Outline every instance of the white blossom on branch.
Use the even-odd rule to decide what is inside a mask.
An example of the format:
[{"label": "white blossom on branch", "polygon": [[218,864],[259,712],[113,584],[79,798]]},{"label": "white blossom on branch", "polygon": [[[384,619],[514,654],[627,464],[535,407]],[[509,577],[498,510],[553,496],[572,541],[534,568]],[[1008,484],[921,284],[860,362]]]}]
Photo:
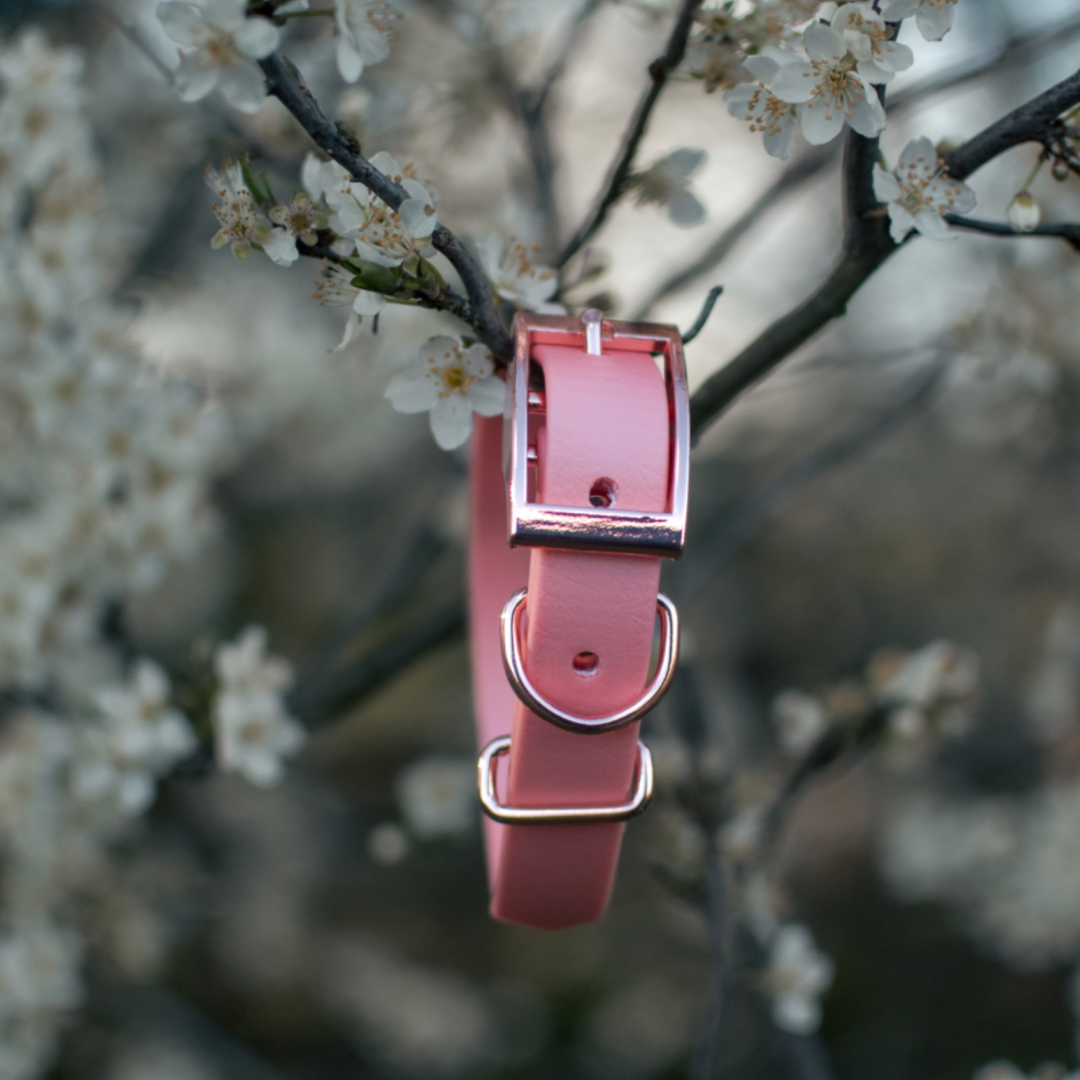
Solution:
[{"label": "white blossom on branch", "polygon": [[265,787],[277,783],[284,773],[283,758],[296,752],[304,741],[304,730],[288,713],[283,696],[293,681],[291,667],[283,660],[266,654],[266,631],[261,627],[248,627],[236,643],[222,646],[215,655],[215,667],[221,685],[212,707],[217,762],[222,771],[238,773],[255,785]]},{"label": "white blossom on branch", "polygon": [[665,207],[671,221],[680,226],[691,226],[701,223],[706,215],[705,205],[690,189],[690,178],[701,166],[707,157],[704,150],[690,148],[680,148],[653,163],[649,168],[630,178],[637,195],[636,202],[640,205],[652,203]]},{"label": "white blossom on branch", "polygon": [[772,156],[785,161],[790,153],[797,125],[795,105],[778,97],[769,89],[768,84],[781,67],[775,59],[764,56],[746,58],[743,65],[757,81],[738,85],[725,93],[724,100],[731,115],[748,123],[752,132],[763,132],[765,151]]},{"label": "white blossom on branch", "polygon": [[420,349],[420,364],[396,375],[388,385],[385,394],[397,411],[404,413],[430,412],[431,429],[438,445],[447,451],[463,444],[471,434],[473,411],[483,416],[496,416],[502,412],[505,396],[505,382],[495,374],[495,364],[488,350],[479,343],[466,347],[457,339],[447,336],[438,336],[427,341]]},{"label": "white blossom on branch", "polygon": [[184,101],[191,102],[200,100],[217,87],[231,105],[244,112],[253,113],[259,109],[266,95],[263,75],[254,62],[267,56],[277,48],[281,33],[269,20],[260,16],[247,17],[245,0],[203,0],[202,4],[181,0],[168,0],[158,5],[157,12],[165,31],[172,40],[189,51],[182,52],[174,77],[177,90]]},{"label": "white blossom on branch", "polygon": [[476,245],[480,264],[498,297],[528,310],[551,314],[565,314],[564,305],[548,302],[558,287],[557,272],[552,268],[534,263],[538,248],[531,248],[513,237],[507,242],[497,233],[493,233]]},{"label": "white blossom on branch", "polygon": [[858,73],[870,84],[883,84],[892,80],[896,73],[909,69],[914,61],[914,55],[909,47],[892,40],[892,32],[881,15],[876,12],[869,3],[848,3],[839,8],[831,20],[831,27],[841,35],[849,51],[855,57]]},{"label": "white blossom on branch", "polygon": [[917,27],[924,38],[929,41],[941,41],[952,27],[957,0],[886,0],[881,11],[882,18],[890,22],[896,22],[914,15]]},{"label": "white blossom on branch", "polygon": [[765,987],[772,1000],[772,1018],[777,1027],[796,1034],[811,1034],[819,1028],[822,1013],[820,998],[833,982],[835,968],[832,959],[816,947],[812,934],[802,924],[788,924],[779,928],[770,950],[769,965],[765,978]]},{"label": "white blossom on branch", "polygon": [[396,33],[396,23],[402,15],[390,4],[377,0],[335,0],[334,13],[338,35],[336,50],[337,65],[342,78],[351,83],[356,82],[365,68],[386,58],[390,51],[390,44]]},{"label": "white blossom on branch", "polygon": [[952,235],[943,215],[950,213],[966,213],[975,207],[976,201],[973,191],[961,181],[949,178],[942,170],[942,164],[930,140],[924,137],[910,141],[900,156],[897,168],[891,173],[877,167],[874,174],[874,191],[878,200],[887,204],[890,221],[890,233],[894,242],[900,243],[913,228],[922,234],[935,239],[950,239]]},{"label": "white blossom on branch", "polygon": [[844,40],[836,30],[821,23],[812,23],[803,33],[802,42],[811,62],[796,61],[782,66],[768,85],[778,99],[798,105],[797,116],[804,137],[812,144],[824,144],[835,138],[846,124],[859,134],[871,138],[881,134],[886,122],[884,109],[875,91],[857,69],[857,61],[850,53]]}]

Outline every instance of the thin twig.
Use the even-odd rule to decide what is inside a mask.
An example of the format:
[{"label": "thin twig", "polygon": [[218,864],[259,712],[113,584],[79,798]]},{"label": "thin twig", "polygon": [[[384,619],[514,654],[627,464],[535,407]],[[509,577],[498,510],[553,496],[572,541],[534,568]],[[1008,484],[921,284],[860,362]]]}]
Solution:
[{"label": "thin twig", "polygon": [[719,571],[760,529],[779,504],[823,474],[861,455],[925,408],[938,392],[950,364],[947,358],[932,364],[929,371],[912,380],[912,388],[903,390],[886,407],[860,419],[850,428],[800,461],[754,496],[733,507],[725,506],[720,513],[724,524],[722,531],[713,539],[709,522],[702,523],[699,531],[710,554],[709,562],[700,577],[693,577],[681,587],[696,590]]},{"label": "thin twig", "polygon": [[711,288],[708,293],[701,311],[689,330],[681,335],[683,344],[687,344],[697,337],[704,328],[720,295],[723,291],[723,286],[718,285]]},{"label": "thin twig", "polygon": [[458,600],[436,610],[421,622],[412,622],[398,634],[378,644],[357,659],[350,661],[348,667],[319,687],[303,700],[290,697],[290,709],[307,728],[314,730],[336,719],[359,704],[426,655],[462,635],[465,626],[464,604]]},{"label": "thin twig", "polygon": [[1063,239],[1075,249],[1080,250],[1080,223],[1044,223],[1027,230],[1016,230],[1007,222],[1001,222],[972,218],[954,214],[945,214],[945,219],[952,227],[978,232],[997,237],[1046,237]]},{"label": "thin twig", "polygon": [[[322,150],[394,210],[409,197],[404,189],[373,166],[324,114],[312,94],[300,82],[280,56],[273,54],[258,62],[267,80],[268,92],[278,98]],[[493,294],[478,265],[455,235],[441,223],[434,231],[431,243],[453,264],[465,287],[468,299],[454,305],[454,313],[470,325],[500,363],[507,363],[512,353],[511,339],[497,312]]]},{"label": "thin twig", "polygon": [[663,54],[654,60],[649,67],[650,84],[640,100],[634,115],[621,143],[620,151],[591,212],[562,251],[556,265],[561,269],[602,225],[611,209],[626,191],[637,151],[645,132],[652,112],[671,74],[683,59],[696,12],[704,0],[683,0]]},{"label": "thin twig", "polygon": [[[832,320],[843,314],[851,297],[897,248],[888,234],[886,218],[878,214],[871,183],[877,141],[850,134],[845,147],[846,204],[845,240],[840,259],[825,282],[806,300],[768,327],[757,339],[701,386],[691,400],[692,429],[696,438],[748,388],[756,383]],[[948,155],[944,161],[950,176],[962,180],[1005,151],[1024,142],[1044,140],[1057,117],[1080,101],[1080,71],[1014,110]]]}]

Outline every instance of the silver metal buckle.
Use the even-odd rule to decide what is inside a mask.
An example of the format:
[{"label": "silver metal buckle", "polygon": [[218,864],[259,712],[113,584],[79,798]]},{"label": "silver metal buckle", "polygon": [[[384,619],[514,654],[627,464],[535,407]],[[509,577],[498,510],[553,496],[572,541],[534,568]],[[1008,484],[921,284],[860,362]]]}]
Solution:
[{"label": "silver metal buckle", "polygon": [[509,681],[521,702],[539,717],[561,728],[578,733],[602,733],[623,727],[640,718],[654,706],[668,689],[673,676],[678,657],[679,622],[674,604],[663,594],[657,594],[657,607],[661,623],[658,669],[639,699],[631,705],[615,713],[595,718],[581,717],[565,712],[544,698],[529,680],[523,663],[517,627],[520,613],[527,600],[527,589],[520,589],[505,605],[501,618],[501,635],[504,666]]},{"label": "silver metal buckle", "polygon": [[566,808],[517,808],[500,803],[496,788],[496,763],[499,756],[509,753],[511,742],[509,736],[493,739],[482,751],[478,763],[479,794],[483,811],[497,821],[507,824],[523,824],[608,823],[628,820],[642,813],[652,798],[654,780],[651,754],[643,742],[637,741],[638,755],[634,793],[628,802],[612,806]]},{"label": "silver metal buckle", "polygon": [[[687,518],[689,439],[689,396],[681,338],[676,328],[656,324],[606,321],[598,310],[588,309],[578,318],[518,312],[514,319],[515,356],[507,394],[508,440],[504,464],[509,491],[509,542],[511,546],[537,546],[598,552],[641,554],[678,559],[684,546]],[[667,505],[663,513],[553,505],[531,502],[528,497],[528,468],[536,456],[529,443],[529,417],[543,411],[543,396],[529,389],[531,346],[537,344],[580,345],[587,354],[599,354],[605,344],[619,351],[663,355],[669,409],[670,439]]]}]

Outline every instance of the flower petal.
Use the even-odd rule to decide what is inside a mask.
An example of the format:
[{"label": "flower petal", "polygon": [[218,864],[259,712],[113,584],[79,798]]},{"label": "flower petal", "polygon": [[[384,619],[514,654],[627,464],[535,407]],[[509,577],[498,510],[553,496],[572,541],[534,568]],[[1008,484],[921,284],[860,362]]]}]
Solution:
[{"label": "flower petal", "polygon": [[265,80],[260,70],[253,65],[246,63],[221,72],[219,83],[220,91],[230,105],[244,113],[253,114],[259,111],[266,97],[266,87]]},{"label": "flower petal", "polygon": [[942,4],[922,3],[916,12],[916,24],[924,39],[931,41],[941,41],[952,27],[954,15],[954,4],[947,1]]},{"label": "flower petal", "polygon": [[869,138],[873,138],[879,135],[884,129],[886,125],[886,117],[883,105],[874,90],[867,85],[865,98],[853,106],[847,118],[847,123],[855,132]]},{"label": "flower petal", "polygon": [[462,394],[452,394],[446,397],[438,399],[430,414],[430,426],[437,443],[443,450],[452,450],[462,445],[468,439],[472,429],[472,407]]},{"label": "flower petal", "polygon": [[706,208],[696,195],[687,189],[683,189],[672,194],[667,205],[669,218],[675,223],[684,227],[690,227],[701,223],[706,218]]},{"label": "flower petal", "polygon": [[247,19],[234,35],[237,48],[242,54],[251,59],[263,59],[276,49],[280,41],[280,31],[268,20],[259,16],[254,16]]},{"label": "flower petal", "polygon": [[406,414],[423,412],[433,408],[439,400],[436,383],[429,375],[427,369],[422,367],[415,367],[394,376],[387,385],[384,395],[391,403],[396,411]]},{"label": "flower petal", "polygon": [[182,58],[173,76],[175,87],[181,99],[186,102],[194,102],[202,99],[218,84],[220,69],[199,64],[197,53],[192,53]]},{"label": "flower petal", "polygon": [[807,63],[797,61],[780,68],[770,84],[771,91],[780,100],[792,103],[801,103],[809,101],[813,95],[815,88],[814,69]]},{"label": "flower petal", "polygon": [[504,411],[506,393],[506,383],[495,375],[483,380],[473,383],[465,393],[473,410],[481,416],[498,416]]},{"label": "flower petal", "polygon": [[183,0],[170,0],[170,2],[160,3],[157,8],[157,14],[167,35],[176,43],[188,47],[196,47],[203,43],[209,34],[209,28],[204,13],[194,5]]},{"label": "flower petal", "polygon": [[299,256],[295,237],[288,230],[281,228],[274,228],[270,239],[262,241],[263,250],[274,263],[280,266],[288,266],[295,262]]},{"label": "flower petal", "polygon": [[359,79],[363,71],[364,64],[359,54],[353,47],[347,35],[342,34],[337,37],[336,53],[337,65],[342,78],[345,82],[354,83]]},{"label": "flower petal", "polygon": [[788,115],[782,122],[778,131],[770,131],[766,133],[763,140],[765,149],[768,154],[781,160],[786,160],[789,155],[793,143],[796,126],[794,116]]},{"label": "flower petal", "polygon": [[416,199],[408,199],[402,203],[398,209],[398,214],[404,227],[413,238],[420,241],[425,241],[431,237],[437,225],[437,217],[434,210],[431,206]]},{"label": "flower petal", "polygon": [[760,55],[756,55],[746,58],[743,62],[744,68],[757,80],[766,83],[776,75],[780,68],[780,64],[774,59]]},{"label": "flower petal", "polygon": [[820,22],[812,22],[803,33],[803,44],[812,60],[828,63],[842,58],[848,51],[844,40],[838,32]]},{"label": "flower petal", "polygon": [[381,294],[365,290],[360,290],[354,299],[351,310],[362,316],[372,316],[379,313],[386,305],[385,297]]},{"label": "flower petal", "polygon": [[891,173],[885,171],[879,167],[875,167],[873,178],[873,188],[876,198],[884,204],[900,198],[901,194],[901,187],[896,177]]},{"label": "flower petal", "polygon": [[802,106],[799,111],[800,127],[804,136],[811,144],[820,145],[831,141],[840,131],[844,123],[844,113],[834,106],[828,105],[819,99],[813,101]]}]

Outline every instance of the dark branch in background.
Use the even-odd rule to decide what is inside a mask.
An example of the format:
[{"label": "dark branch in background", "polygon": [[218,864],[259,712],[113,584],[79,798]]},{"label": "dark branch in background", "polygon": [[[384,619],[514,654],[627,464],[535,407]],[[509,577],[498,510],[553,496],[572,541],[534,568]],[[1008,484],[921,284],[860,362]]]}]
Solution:
[{"label": "dark branch in background", "polygon": [[556,262],[560,270],[602,225],[610,210],[625,192],[639,145],[646,130],[650,116],[670,76],[683,59],[696,12],[704,0],[683,0],[663,54],[649,65],[650,85],[642,97],[628,129],[624,135],[619,154],[593,209],[563,250]]},{"label": "dark branch in background", "polygon": [[857,423],[789,469],[755,495],[731,506],[725,506],[714,515],[714,520],[703,522],[696,531],[709,551],[709,563],[701,563],[700,574],[690,573],[689,580],[680,580],[680,588],[689,591],[698,589],[724,566],[761,528],[778,505],[821,475],[847,462],[863,457],[868,450],[928,406],[939,392],[950,362],[946,359],[931,364],[929,372],[921,374],[886,407],[860,419]]},{"label": "dark branch in background", "polygon": [[[810,147],[786,167],[769,187],[691,263],[662,281],[642,302],[632,317],[637,320],[645,319],[659,302],[716,268],[775,204],[800,189],[828,168],[837,156],[837,143],[832,143],[822,147]],[[894,95],[886,110],[890,117],[909,111],[930,97],[971,83],[990,73],[998,74],[1007,66],[1015,66],[1035,56],[1048,45],[1062,45],[1080,33],[1080,18],[1073,18],[1049,27],[1011,36],[988,54],[963,61],[933,76],[917,81]]]},{"label": "dark branch in background", "polygon": [[459,601],[444,606],[420,621],[413,622],[398,633],[372,647],[357,657],[351,658],[347,666],[320,687],[312,687],[306,681],[296,688],[306,694],[302,698],[295,694],[289,696],[289,710],[311,731],[338,719],[349,710],[354,708],[425,656],[441,646],[462,637],[465,625],[464,603]]},{"label": "dark branch in background", "polygon": [[688,343],[698,336],[705,326],[719,297],[723,291],[723,286],[715,286],[709,290],[701,311],[689,330],[681,335],[684,344]]},{"label": "dark branch in background", "polygon": [[[278,98],[322,150],[393,209],[397,209],[408,196],[404,189],[376,169],[327,118],[314,98],[276,53],[258,62],[267,80],[268,92]],[[453,233],[440,223],[434,231],[432,243],[453,265],[465,286],[468,301],[463,300],[455,312],[470,325],[499,361],[506,363],[513,352],[511,340],[498,315],[490,288],[476,262]]]},{"label": "dark branch in background", "polygon": [[[701,386],[691,401],[691,427],[696,438],[746,389],[761,379],[833,319],[843,314],[851,297],[897,247],[889,237],[886,217],[878,212],[871,181],[877,143],[850,132],[845,147],[845,240],[839,261],[826,281],[804,302],[772,324],[757,339]],[[1080,102],[1080,71],[1005,116],[946,157],[949,175],[962,180],[1008,149],[1029,141],[1042,142],[1050,136],[1055,121],[1064,111]]]},{"label": "dark branch in background", "polygon": [[972,218],[954,214],[946,214],[945,219],[951,226],[997,237],[1030,237],[1057,238],[1065,240],[1075,249],[1080,251],[1080,223],[1045,223],[1028,230],[1017,230],[1007,223]]}]

